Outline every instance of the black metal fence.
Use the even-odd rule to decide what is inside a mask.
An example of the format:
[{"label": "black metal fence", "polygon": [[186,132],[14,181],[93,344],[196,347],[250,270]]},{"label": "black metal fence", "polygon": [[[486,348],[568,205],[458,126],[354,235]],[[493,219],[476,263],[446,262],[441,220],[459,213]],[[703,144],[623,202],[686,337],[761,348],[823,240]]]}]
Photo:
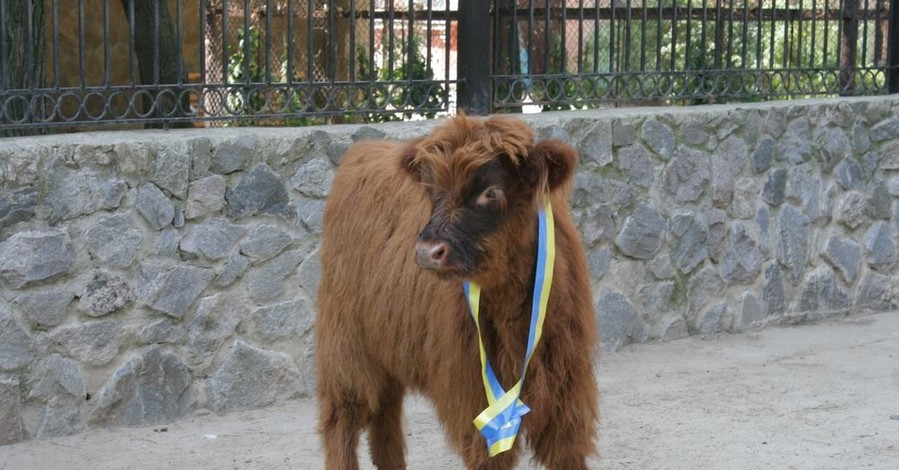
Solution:
[{"label": "black metal fence", "polygon": [[415,0],[0,0],[0,135],[95,126],[290,125],[327,122],[365,122],[428,117],[462,108],[474,113],[640,104],[682,104],[791,98],[796,96],[875,94],[899,90],[899,14],[895,0]]}]

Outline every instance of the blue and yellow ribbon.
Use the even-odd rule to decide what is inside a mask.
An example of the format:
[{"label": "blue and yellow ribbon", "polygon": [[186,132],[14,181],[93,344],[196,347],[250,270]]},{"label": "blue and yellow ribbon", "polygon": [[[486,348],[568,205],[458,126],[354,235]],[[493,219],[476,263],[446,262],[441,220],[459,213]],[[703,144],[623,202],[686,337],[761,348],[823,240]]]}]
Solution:
[{"label": "blue and yellow ribbon", "polygon": [[530,327],[526,352],[520,380],[507,392],[499,382],[486,355],[479,319],[480,288],[477,284],[466,281],[463,285],[471,313],[477,328],[483,381],[489,406],[474,419],[474,424],[486,440],[490,457],[512,448],[521,424],[522,416],[531,410],[520,399],[526,371],[534,350],[541,337],[552,280],[555,255],[554,222],[550,200],[547,194],[543,207],[538,211],[538,248]]}]

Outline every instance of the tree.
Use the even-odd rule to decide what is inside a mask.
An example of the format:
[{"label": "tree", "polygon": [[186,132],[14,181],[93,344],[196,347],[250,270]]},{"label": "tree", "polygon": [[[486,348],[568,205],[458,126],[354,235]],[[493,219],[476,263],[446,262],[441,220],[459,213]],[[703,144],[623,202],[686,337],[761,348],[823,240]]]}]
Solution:
[{"label": "tree", "polygon": [[[170,117],[184,117],[189,109],[189,96],[177,87],[163,86],[181,83],[183,77],[178,75],[184,70],[179,62],[180,56],[178,49],[180,45],[177,40],[167,0],[121,0],[134,40],[132,47],[137,58],[141,85],[157,86],[149,91],[150,99],[142,100],[142,115],[155,118]],[[190,127],[190,122],[171,123],[171,127]]]},{"label": "tree", "polygon": [[[14,90],[18,89],[29,90],[28,93],[8,100],[5,104],[4,122],[21,123],[33,122],[44,116],[46,103],[42,100],[32,99],[31,91],[45,86],[45,56],[46,42],[45,38],[44,5],[43,0],[13,0],[6,3],[4,17],[0,18],[4,25],[5,37],[0,40],[6,60],[5,66],[1,67],[0,89]],[[0,129],[0,136],[26,135],[42,132],[36,129]]]}]

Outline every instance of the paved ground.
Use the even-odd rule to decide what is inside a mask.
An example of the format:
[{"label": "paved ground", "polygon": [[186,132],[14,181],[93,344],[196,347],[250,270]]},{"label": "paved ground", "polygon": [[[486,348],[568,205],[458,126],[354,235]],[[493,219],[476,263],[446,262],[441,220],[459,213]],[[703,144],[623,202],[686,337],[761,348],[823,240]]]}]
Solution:
[{"label": "paved ground", "polygon": [[[899,413],[899,311],[748,334],[636,346],[601,359],[598,376],[603,393],[600,447],[603,455],[592,464],[595,469],[677,470],[710,469],[899,469],[899,419],[890,419]],[[0,447],[0,470],[94,470],[317,469],[322,467],[315,430],[315,402],[305,399],[282,407],[217,416],[207,415],[160,427],[88,431],[75,436]],[[448,451],[427,402],[416,398],[407,401],[409,469],[461,468],[461,462]],[[520,468],[535,468],[528,460]],[[365,458],[363,468],[371,468]]]}]

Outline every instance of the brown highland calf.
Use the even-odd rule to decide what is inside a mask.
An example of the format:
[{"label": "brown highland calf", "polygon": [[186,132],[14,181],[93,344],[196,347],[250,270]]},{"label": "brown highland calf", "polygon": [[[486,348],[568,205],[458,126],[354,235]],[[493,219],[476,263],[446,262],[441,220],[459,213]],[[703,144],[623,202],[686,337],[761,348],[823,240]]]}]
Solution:
[{"label": "brown highland calf", "polygon": [[357,448],[361,431],[367,428],[372,460],[378,469],[405,469],[405,441],[402,426],[402,401],[406,392],[419,392],[432,401],[449,441],[469,469],[513,469],[521,446],[492,457],[472,420],[487,407],[479,357],[478,337],[461,284],[465,278],[481,286],[480,316],[485,349],[500,382],[508,389],[520,378],[528,336],[537,250],[537,217],[543,194],[550,194],[555,219],[556,261],[543,334],[529,365],[520,399],[533,410],[522,418],[521,432],[538,462],[553,470],[586,469],[586,457],[594,453],[599,400],[593,367],[597,335],[585,257],[567,202],[577,159],[576,150],[559,141],[534,142],[534,132],[520,120],[500,116],[482,120],[460,116],[447,121],[426,137],[407,143],[365,142],[353,146],[341,161],[325,210],[321,253],[323,270],[318,296],[319,314],[316,329],[317,396],[320,402],[320,427],[328,470],[358,469]]}]

